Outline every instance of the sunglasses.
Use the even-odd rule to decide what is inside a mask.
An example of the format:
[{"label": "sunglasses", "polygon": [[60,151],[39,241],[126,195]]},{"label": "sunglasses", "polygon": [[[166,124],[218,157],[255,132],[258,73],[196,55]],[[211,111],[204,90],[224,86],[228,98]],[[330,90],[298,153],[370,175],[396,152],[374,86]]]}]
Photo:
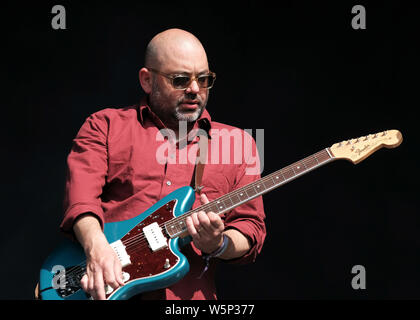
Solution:
[{"label": "sunglasses", "polygon": [[149,70],[156,73],[161,75],[171,80],[171,83],[174,88],[178,90],[183,90],[187,89],[194,80],[195,80],[200,88],[204,88],[209,89],[213,86],[217,75],[213,72],[209,72],[209,73],[197,76],[193,76],[174,74],[168,74],[152,68],[146,68]]}]

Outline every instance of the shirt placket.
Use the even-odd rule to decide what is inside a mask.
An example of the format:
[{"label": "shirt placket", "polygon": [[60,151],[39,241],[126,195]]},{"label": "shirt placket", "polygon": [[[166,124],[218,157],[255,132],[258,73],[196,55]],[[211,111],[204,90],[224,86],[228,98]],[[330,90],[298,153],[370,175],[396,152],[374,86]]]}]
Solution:
[{"label": "shirt placket", "polygon": [[195,164],[197,148],[197,139],[195,139],[183,147],[173,141],[169,140],[169,144],[167,161],[165,173],[162,182],[162,196],[165,196],[179,188],[188,185],[190,185]]}]

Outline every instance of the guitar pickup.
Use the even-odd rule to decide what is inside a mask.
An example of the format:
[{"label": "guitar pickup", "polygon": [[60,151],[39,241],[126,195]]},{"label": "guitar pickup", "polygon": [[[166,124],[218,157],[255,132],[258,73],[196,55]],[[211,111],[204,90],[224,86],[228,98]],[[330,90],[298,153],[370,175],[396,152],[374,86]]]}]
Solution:
[{"label": "guitar pickup", "polygon": [[161,229],[157,222],[155,222],[143,228],[143,232],[147,240],[152,251],[154,252],[161,249],[165,247],[167,247],[167,239],[163,234]]}]

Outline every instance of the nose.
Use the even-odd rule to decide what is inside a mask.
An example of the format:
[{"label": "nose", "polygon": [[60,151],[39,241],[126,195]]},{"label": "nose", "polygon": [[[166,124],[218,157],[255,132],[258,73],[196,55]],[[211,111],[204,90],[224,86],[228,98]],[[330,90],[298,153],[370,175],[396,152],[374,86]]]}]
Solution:
[{"label": "nose", "polygon": [[195,94],[199,93],[200,89],[196,80],[194,80],[196,79],[192,80],[190,84],[186,90],[187,93],[195,93]]}]

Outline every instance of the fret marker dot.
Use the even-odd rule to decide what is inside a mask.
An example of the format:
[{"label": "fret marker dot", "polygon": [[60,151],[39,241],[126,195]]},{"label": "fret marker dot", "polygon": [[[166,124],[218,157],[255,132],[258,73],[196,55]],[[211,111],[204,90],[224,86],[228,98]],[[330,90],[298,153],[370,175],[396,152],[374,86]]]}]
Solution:
[{"label": "fret marker dot", "polygon": [[278,175],[277,177],[276,175],[276,179],[279,179]]},{"label": "fret marker dot", "polygon": [[240,196],[243,196],[243,193],[240,193]]},{"label": "fret marker dot", "polygon": [[297,166],[297,169],[300,169],[300,166]]}]

